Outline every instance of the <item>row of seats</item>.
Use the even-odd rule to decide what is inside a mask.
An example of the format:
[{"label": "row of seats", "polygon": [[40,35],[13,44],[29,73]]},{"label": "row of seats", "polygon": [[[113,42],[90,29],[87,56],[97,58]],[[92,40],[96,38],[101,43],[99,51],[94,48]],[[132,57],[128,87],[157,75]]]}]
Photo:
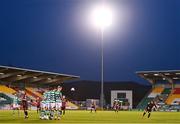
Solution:
[{"label": "row of seats", "polygon": [[171,92],[171,88],[165,88],[162,93],[163,94],[170,94]]},{"label": "row of seats", "polygon": [[154,98],[159,95],[161,94],[165,94],[169,96],[167,98],[165,102],[165,103],[169,105],[174,104],[176,102],[180,101],[179,98],[180,100],[180,88],[175,88],[173,92],[170,91],[172,91],[171,88],[156,87],[152,90],[152,91],[148,97],[150,98]]},{"label": "row of seats", "polygon": [[[13,94],[19,91],[19,89],[17,88],[11,88],[4,85],[0,85],[0,92],[4,93],[9,96],[13,97]],[[38,96],[34,96],[32,95],[33,93],[26,91],[27,95],[30,99],[34,99]]]},{"label": "row of seats", "polygon": [[161,94],[163,92],[164,88],[162,87],[155,87],[152,92],[155,93],[160,93]]},{"label": "row of seats", "polygon": [[154,98],[159,95],[164,91],[164,88],[162,87],[155,87],[149,95],[148,97],[150,98]]},{"label": "row of seats", "polygon": [[174,94],[180,94],[180,88],[176,88],[175,87],[173,95]]},{"label": "row of seats", "polygon": [[173,95],[172,93],[171,90],[172,92],[171,88],[166,88],[159,86],[158,86],[153,89],[152,90],[149,94],[149,95],[144,98],[140,103],[137,108],[140,109],[138,108],[143,108],[141,109],[145,108],[145,107],[149,101],[153,100],[158,99],[158,97],[165,96],[163,95],[168,96],[162,101],[165,101],[166,104],[170,104],[169,105],[174,103],[175,102],[180,101],[180,88],[175,88],[174,93],[173,91]]},{"label": "row of seats", "polygon": [[0,85],[0,92],[11,94],[14,94],[16,91],[15,90],[4,85]]},{"label": "row of seats", "polygon": [[12,98],[7,95],[3,93],[0,93],[0,98],[3,98],[2,102],[1,100],[0,102],[1,106],[3,104],[11,104],[12,102]]},{"label": "row of seats", "polygon": [[173,92],[171,93],[173,94],[170,94],[166,102],[166,103],[170,105],[171,104],[173,104],[177,102],[180,102],[180,88],[175,88]]},{"label": "row of seats", "polygon": [[169,96],[166,102],[166,103],[170,105],[171,103],[172,105],[175,101],[179,101],[180,103],[180,100],[177,99],[180,99],[180,94],[173,94],[169,95]]},{"label": "row of seats", "polygon": [[42,94],[41,94],[35,90],[35,88],[34,88],[29,87],[25,89],[27,90],[33,94],[34,94],[35,98],[36,97],[42,98]]},{"label": "row of seats", "polygon": [[33,96],[32,97],[32,99],[36,99],[38,96],[41,100],[42,96],[41,94],[34,91],[33,92],[33,88],[26,88],[26,91],[27,95]]}]

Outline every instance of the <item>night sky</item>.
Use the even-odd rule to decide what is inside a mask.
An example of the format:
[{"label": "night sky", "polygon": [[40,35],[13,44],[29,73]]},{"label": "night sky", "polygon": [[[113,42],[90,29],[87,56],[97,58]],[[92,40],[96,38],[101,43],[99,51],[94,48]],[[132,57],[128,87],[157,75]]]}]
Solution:
[{"label": "night sky", "polygon": [[[99,3],[99,0],[0,0],[0,65],[4,65],[47,71],[76,75],[80,76],[84,80],[100,80],[101,54],[100,33],[98,29],[94,27],[90,21],[90,14],[93,7]],[[104,77],[106,81],[133,81],[146,82],[140,79],[135,73],[137,71],[152,70],[175,70],[180,69],[180,0],[107,0],[106,3],[113,8],[114,14],[114,18],[113,25],[109,27],[105,30],[104,41]]]}]

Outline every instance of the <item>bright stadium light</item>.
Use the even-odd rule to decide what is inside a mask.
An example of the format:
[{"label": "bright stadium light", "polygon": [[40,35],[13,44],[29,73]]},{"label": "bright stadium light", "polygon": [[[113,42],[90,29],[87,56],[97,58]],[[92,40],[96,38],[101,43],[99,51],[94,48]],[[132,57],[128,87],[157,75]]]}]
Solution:
[{"label": "bright stadium light", "polygon": [[102,3],[101,5],[95,8],[92,12],[92,18],[91,18],[93,23],[96,27],[100,29],[101,33],[101,86],[100,101],[100,105],[102,110],[103,110],[104,102],[105,98],[104,100],[104,44],[103,46],[104,38],[104,32],[105,28],[106,28],[112,24],[113,19],[113,15],[112,11],[109,7]]},{"label": "bright stadium light", "polygon": [[113,16],[112,11],[109,7],[103,4],[99,6],[94,9],[92,13],[92,20],[95,26],[97,26],[99,28],[103,29],[111,25],[112,23]]}]

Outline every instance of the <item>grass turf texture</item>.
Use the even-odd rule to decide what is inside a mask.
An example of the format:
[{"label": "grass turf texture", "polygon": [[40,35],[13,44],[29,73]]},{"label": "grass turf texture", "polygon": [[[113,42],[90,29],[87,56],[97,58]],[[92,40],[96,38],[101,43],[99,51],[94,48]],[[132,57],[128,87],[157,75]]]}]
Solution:
[{"label": "grass turf texture", "polygon": [[95,123],[93,124],[98,123],[180,123],[180,112],[152,112],[151,116],[148,120],[147,115],[143,118],[142,117],[142,112],[132,111],[121,111],[118,113],[116,113],[112,111],[97,111],[97,113],[91,113],[88,111],[66,111],[66,115],[63,116],[61,120],[41,120],[39,119],[39,115],[35,112],[37,111],[29,111],[29,117],[28,119],[24,119],[23,113],[21,110],[20,115],[20,117],[17,116],[17,112],[15,116],[12,116],[12,111],[7,111],[1,110],[0,113],[0,123]]}]

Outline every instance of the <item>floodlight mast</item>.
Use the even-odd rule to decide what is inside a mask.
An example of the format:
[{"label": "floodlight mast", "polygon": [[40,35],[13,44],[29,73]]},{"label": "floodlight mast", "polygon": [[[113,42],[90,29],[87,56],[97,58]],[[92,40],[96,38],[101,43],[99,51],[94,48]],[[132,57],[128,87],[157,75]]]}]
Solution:
[{"label": "floodlight mast", "polygon": [[104,42],[103,44],[104,40],[104,31],[105,30],[101,29],[101,87],[100,102],[100,106],[103,111],[104,101]]},{"label": "floodlight mast", "polygon": [[104,29],[112,24],[112,13],[110,9],[106,6],[103,4],[102,4],[93,11],[93,17],[94,21],[93,19],[95,25],[99,28],[100,28],[101,34],[101,86],[100,101],[100,106],[103,111],[104,103]]}]

